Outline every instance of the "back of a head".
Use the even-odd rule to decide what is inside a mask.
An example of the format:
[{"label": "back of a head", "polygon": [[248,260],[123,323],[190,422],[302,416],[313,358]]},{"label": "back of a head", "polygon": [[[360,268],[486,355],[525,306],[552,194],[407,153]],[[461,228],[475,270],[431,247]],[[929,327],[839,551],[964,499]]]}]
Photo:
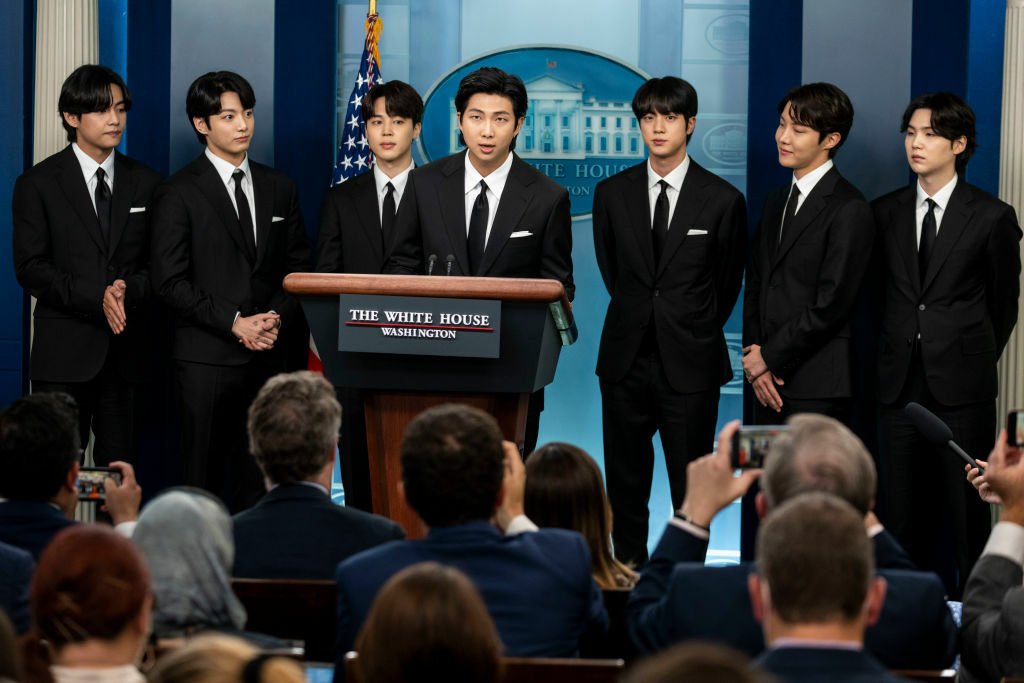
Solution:
[{"label": "back of a head", "polygon": [[771,683],[772,678],[756,667],[744,654],[729,647],[715,643],[694,641],[678,644],[656,655],[643,660],[631,668],[620,683],[673,683],[682,682],[705,683]]},{"label": "back of a head", "polygon": [[773,610],[787,624],[816,624],[853,621],[862,613],[874,569],[873,549],[859,512],[838,497],[827,493],[806,493],[788,501],[768,515],[758,534],[756,556],[758,573],[769,588]]},{"label": "back of a head", "polygon": [[14,402],[0,414],[0,471],[4,472],[0,480],[0,497],[12,500],[45,501],[57,494],[74,464],[78,461],[80,450],[77,407],[72,397],[62,393],[41,393],[25,396]]},{"label": "back of a head", "polygon": [[407,427],[401,446],[402,478],[405,496],[411,506],[429,527],[435,528],[488,519],[493,515],[504,474],[504,457],[501,432],[494,418],[479,409],[460,404],[444,404],[426,410],[411,421]]},{"label": "back of a head", "polygon": [[263,472],[274,483],[296,482],[313,478],[331,462],[341,422],[341,407],[336,398],[334,388],[322,375],[306,371],[276,375],[266,382],[249,408],[248,425],[250,449]]},{"label": "back of a head", "polygon": [[802,493],[815,491],[831,493],[841,498],[865,516],[872,508],[876,489],[876,474],[873,460],[862,442],[846,427],[832,418],[814,414],[799,414],[788,419],[789,431],[780,433],[775,439],[766,458],[764,474],[761,483],[769,509],[773,509]]},{"label": "back of a head", "polygon": [[224,635],[202,635],[192,639],[181,648],[162,657],[148,676],[149,683],[305,683],[305,676],[299,664],[287,658],[262,656],[255,647],[238,638]]},{"label": "back of a head", "polygon": [[388,580],[377,595],[357,640],[358,666],[363,681],[378,683],[403,683],[409,681],[461,681],[469,683],[490,683],[499,679],[502,646],[495,627],[478,592],[469,579],[457,569],[432,562],[411,565]]}]

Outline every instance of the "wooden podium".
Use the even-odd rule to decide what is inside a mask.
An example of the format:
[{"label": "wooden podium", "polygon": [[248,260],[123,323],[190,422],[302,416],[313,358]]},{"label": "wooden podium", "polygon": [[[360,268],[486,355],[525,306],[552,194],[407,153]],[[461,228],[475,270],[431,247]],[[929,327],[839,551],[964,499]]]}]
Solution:
[{"label": "wooden podium", "polygon": [[[529,395],[552,382],[561,347],[575,342],[576,330],[564,288],[559,281],[538,279],[425,276],[293,273],[285,279],[284,288],[300,299],[326,375],[335,385],[365,390],[365,411],[373,510],[402,524],[410,538],[421,537],[426,527],[399,494],[401,441],[407,422],[428,407],[455,401],[479,407],[495,417],[505,437],[523,447]],[[496,357],[452,355],[435,341],[432,347],[440,352],[395,353],[387,349],[391,339],[381,335],[377,348],[362,351],[338,350],[347,325],[385,326],[345,320],[346,303],[368,295],[379,301],[418,299],[429,300],[463,300],[500,302],[500,328],[494,328],[500,351]],[[360,332],[361,335],[383,333],[382,328]]]}]

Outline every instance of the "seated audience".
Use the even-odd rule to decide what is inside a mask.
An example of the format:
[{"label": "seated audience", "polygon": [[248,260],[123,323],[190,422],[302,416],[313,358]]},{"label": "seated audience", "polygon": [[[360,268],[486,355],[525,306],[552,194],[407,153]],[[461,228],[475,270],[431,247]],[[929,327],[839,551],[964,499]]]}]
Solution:
[{"label": "seated audience", "polygon": [[0,543],[0,612],[5,612],[17,633],[23,633],[29,629],[28,590],[34,567],[32,556],[26,551],[4,543]]},{"label": "seated audience", "polygon": [[23,680],[24,675],[14,627],[4,612],[0,609],[0,683],[15,683]]},{"label": "seated audience", "polygon": [[130,540],[102,525],[77,525],[58,534],[40,556],[32,586],[31,601],[33,628],[24,640],[27,680],[34,682],[54,680],[58,683],[142,683],[146,680],[137,668],[148,638],[152,603],[150,576],[144,561]]},{"label": "seated audience", "polygon": [[234,516],[235,557],[233,576],[262,578],[331,579],[339,562],[358,552],[391,540],[405,538],[401,527],[386,518],[333,504],[329,493],[341,419],[341,409],[331,385],[321,375],[310,372],[296,372],[272,377],[263,387],[249,409],[248,426],[250,449],[265,477],[268,493],[252,508]]},{"label": "seated audience", "polygon": [[756,662],[784,683],[898,681],[884,666],[864,650],[864,628],[878,620],[886,595],[886,580],[875,576],[872,542],[864,532],[863,513],[835,495],[822,492],[801,493],[768,515],[757,536],[756,572],[748,577],[749,591],[755,615],[762,624],[767,650]]},{"label": "seated audience", "polygon": [[1000,520],[993,529],[982,554],[968,578],[964,592],[962,654],[959,680],[969,683],[988,681],[996,683],[1003,677],[1024,677],[1024,539],[1024,459],[1020,448],[1009,445],[1005,430],[1000,433],[988,462],[978,461],[985,468],[984,475],[968,466],[970,477],[986,502],[1001,504]]},{"label": "seated audience", "polygon": [[706,642],[680,643],[661,653],[647,658],[632,666],[622,678],[620,683],[677,683],[681,682],[704,683],[772,683],[773,679],[762,671],[743,654],[729,647]]},{"label": "seated audience", "polygon": [[[838,421],[820,415],[802,414],[789,419],[790,432],[778,434],[767,456],[756,507],[760,517],[798,494],[811,491],[825,491],[837,495],[858,510],[872,542],[876,566],[889,584],[889,596],[878,622],[866,631],[866,648],[887,667],[905,669],[941,669],[951,664],[956,656],[957,630],[945,600],[943,586],[937,575],[905,569],[908,559],[893,538],[881,528],[872,512],[877,481],[873,462],[860,440]],[[704,566],[712,518],[748,489],[760,472],[747,470],[735,478],[730,462],[730,441],[739,424],[733,421],[719,435],[717,451],[689,464],[684,504],[669,523],[627,604],[627,622],[633,642],[641,652],[655,652],[679,641],[695,638],[724,642],[753,657],[759,654],[766,644],[753,616],[748,594],[743,589],[752,566],[747,563],[725,567]]]},{"label": "seated audience", "polygon": [[614,557],[611,546],[612,511],[607,498],[601,472],[595,461],[582,449],[566,443],[549,443],[539,448],[527,458],[524,503],[525,515],[541,528],[554,527],[576,531],[582,534],[590,549],[593,578],[602,589],[632,588],[639,575]]},{"label": "seated audience", "polygon": [[493,517],[514,521],[521,516],[504,508],[505,499],[522,502],[523,466],[515,445],[503,441],[496,421],[484,412],[464,405],[448,404],[426,410],[408,425],[401,447],[402,491],[409,504],[430,529],[424,539],[389,543],[353,556],[338,566],[338,657],[336,676],[344,669],[342,659],[365,620],[375,596],[386,581],[403,568],[419,562],[434,561],[454,566],[466,574],[478,589],[500,634],[506,655],[563,657],[575,655],[582,637],[606,631],[608,622],[600,591],[590,575],[590,555],[583,537],[576,533],[558,529],[547,529],[507,536],[489,520]]},{"label": "seated audience", "polygon": [[356,642],[357,666],[361,681],[376,683],[411,683],[417,681],[457,681],[467,683],[496,683],[500,677],[501,641],[479,593],[467,577],[457,569],[431,561],[407,567],[390,578],[380,589]]},{"label": "seated audience", "polygon": [[[43,393],[23,396],[0,413],[0,502],[0,541],[27,550],[36,560],[44,548],[57,533],[75,523],[73,518],[78,499],[77,481],[81,454],[77,410],[73,399],[64,393]],[[108,477],[105,482],[107,502],[104,508],[122,533],[129,535],[139,509],[142,491],[136,482],[133,469],[128,463],[116,461],[109,464],[122,472],[122,481],[119,485]]]},{"label": "seated audience", "polygon": [[177,639],[212,630],[248,639],[259,647],[270,648],[285,647],[284,642],[266,635],[244,631],[247,616],[244,608],[231,589],[230,576],[234,552],[230,515],[223,504],[213,495],[199,489],[178,488],[165,492],[148,503],[143,510],[132,538],[151,568],[156,605],[153,615],[153,632],[158,639]]},{"label": "seated audience", "polygon": [[287,658],[261,654],[257,648],[241,639],[225,635],[205,634],[192,639],[186,644],[162,657],[149,675],[149,683],[305,683],[305,678],[301,665]]}]

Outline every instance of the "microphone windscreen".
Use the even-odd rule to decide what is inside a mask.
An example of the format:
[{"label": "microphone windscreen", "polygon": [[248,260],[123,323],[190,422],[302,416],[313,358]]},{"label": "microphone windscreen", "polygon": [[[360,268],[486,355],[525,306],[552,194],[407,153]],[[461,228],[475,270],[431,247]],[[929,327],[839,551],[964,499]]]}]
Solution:
[{"label": "microphone windscreen", "polygon": [[950,427],[929,410],[915,402],[909,402],[904,409],[905,415],[926,440],[936,445],[944,445],[953,440],[953,436]]}]

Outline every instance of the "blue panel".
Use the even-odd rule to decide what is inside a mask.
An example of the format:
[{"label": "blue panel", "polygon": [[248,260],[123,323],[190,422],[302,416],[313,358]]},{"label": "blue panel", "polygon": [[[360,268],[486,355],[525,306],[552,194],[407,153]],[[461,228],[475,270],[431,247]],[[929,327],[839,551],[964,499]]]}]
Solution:
[{"label": "blue panel", "polygon": [[[98,7],[99,63],[109,67],[124,77],[127,70],[127,8],[128,0],[98,0]],[[127,127],[117,150],[124,153],[127,148],[130,131]]]},{"label": "blue panel", "polygon": [[[410,78],[409,82],[420,94],[425,94],[431,86],[447,69],[456,65],[462,57],[460,53],[461,5],[460,0],[434,0],[430,2],[417,2],[412,4],[410,8],[412,14],[410,24],[417,29],[410,32],[409,41],[410,64],[409,69]],[[383,64],[382,69],[386,76],[387,65]],[[380,8],[380,12],[385,12],[386,8]]]},{"label": "blue panel", "polygon": [[183,105],[184,92],[170,100],[170,0],[129,0],[128,13],[127,67],[123,74],[133,94],[133,106],[129,116],[126,137],[129,141],[125,152],[165,175],[170,172],[169,153],[169,129],[171,113],[184,119]]},{"label": "blue panel", "polygon": [[968,35],[970,16],[970,0],[918,0],[913,3],[911,97],[924,93],[942,90],[965,96],[967,91],[967,71]]},{"label": "blue panel", "polygon": [[657,77],[668,75],[679,76],[689,79],[692,77],[680,73],[683,48],[683,4],[675,0],[641,0],[640,8],[639,45],[639,67],[646,72]]},{"label": "blue panel", "polygon": [[998,194],[1002,104],[1003,56],[1005,37],[1005,0],[972,0],[970,14],[969,48],[967,59],[967,99],[976,114],[978,148],[969,163],[966,175],[969,181],[993,194]]}]

